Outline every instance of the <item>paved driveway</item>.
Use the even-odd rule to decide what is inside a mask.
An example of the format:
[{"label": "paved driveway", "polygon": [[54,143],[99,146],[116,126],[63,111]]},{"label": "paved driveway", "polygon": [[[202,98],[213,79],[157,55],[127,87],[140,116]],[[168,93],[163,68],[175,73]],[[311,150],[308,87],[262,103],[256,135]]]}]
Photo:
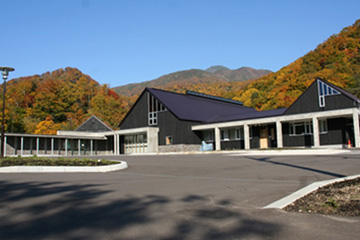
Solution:
[{"label": "paved driveway", "polygon": [[262,207],[315,181],[330,179],[360,173],[360,156],[355,154],[322,156],[283,156],[279,157],[255,156],[244,156],[233,154],[211,154],[207,155],[130,156],[115,157],[127,161],[130,166],[127,170],[109,173],[81,174],[0,174],[0,239],[170,239],[316,239],[356,239],[360,234],[359,217],[335,217],[289,213],[279,210],[263,210]]}]

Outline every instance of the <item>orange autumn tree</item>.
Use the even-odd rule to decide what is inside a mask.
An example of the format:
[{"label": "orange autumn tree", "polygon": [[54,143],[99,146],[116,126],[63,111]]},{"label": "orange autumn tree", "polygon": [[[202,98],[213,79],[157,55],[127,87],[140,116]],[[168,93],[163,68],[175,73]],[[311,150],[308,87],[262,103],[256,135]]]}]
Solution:
[{"label": "orange autumn tree", "polygon": [[51,116],[47,116],[45,120],[40,122],[36,125],[36,130],[35,128],[34,134],[45,134],[56,135],[58,129],[59,130],[61,127],[61,123],[54,123],[53,119]]}]

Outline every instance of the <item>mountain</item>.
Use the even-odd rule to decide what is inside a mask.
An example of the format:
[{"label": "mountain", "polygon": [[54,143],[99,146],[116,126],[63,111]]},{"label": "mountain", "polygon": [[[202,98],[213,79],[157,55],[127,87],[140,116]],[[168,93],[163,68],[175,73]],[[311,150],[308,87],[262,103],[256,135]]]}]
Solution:
[{"label": "mountain", "polygon": [[210,72],[218,76],[225,78],[230,82],[240,81],[245,81],[253,79],[256,79],[268,74],[272,71],[259,69],[259,70],[248,67],[242,67],[238,69],[232,70],[229,69],[223,66],[217,65],[219,66],[214,66],[204,70]]},{"label": "mountain", "polygon": [[223,66],[217,66],[213,66],[205,70],[195,69],[180,71],[164,75],[156,79],[149,81],[121,86],[113,88],[118,94],[123,95],[128,97],[137,96],[145,87],[149,87],[160,88],[167,90],[172,90],[181,92],[188,88],[193,90],[201,87],[196,87],[199,85],[203,86],[207,84],[217,84],[251,80],[265,75],[271,72],[267,70],[258,70],[246,67],[240,68],[235,70],[231,70]]},{"label": "mountain", "polygon": [[318,46],[312,51],[276,72],[267,75],[254,81],[238,91],[232,91],[231,95],[233,95],[235,100],[240,100],[247,106],[263,110],[280,108],[290,106],[316,78],[322,78],[336,85],[345,89],[356,96],[360,97],[360,20],[357,20],[353,25],[345,28],[339,33],[332,36]]},{"label": "mountain", "polygon": [[106,123],[112,128],[116,128],[124,115],[129,109],[129,100],[125,97],[118,95],[106,85],[101,85],[89,76],[77,69],[68,67],[39,75],[18,78],[10,80],[7,84],[6,101],[6,112],[5,116],[7,132],[22,132],[40,134],[55,134],[57,130],[69,130],[74,129],[85,120],[89,117],[94,114]]}]

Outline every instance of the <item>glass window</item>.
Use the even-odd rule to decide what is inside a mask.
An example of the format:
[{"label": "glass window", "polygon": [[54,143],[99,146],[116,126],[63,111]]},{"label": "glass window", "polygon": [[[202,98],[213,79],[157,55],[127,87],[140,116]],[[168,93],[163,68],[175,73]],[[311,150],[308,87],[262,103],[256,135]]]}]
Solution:
[{"label": "glass window", "polygon": [[221,132],[221,140],[225,141],[229,141],[229,133],[228,129],[222,129]]},{"label": "glass window", "polygon": [[170,145],[173,144],[173,137],[171,136],[166,136],[165,142],[166,140],[166,145]]},{"label": "glass window", "polygon": [[309,122],[304,122],[290,123],[289,126],[289,131],[290,135],[294,135],[292,136],[299,135],[309,135],[313,133],[312,128],[312,123],[311,121]]},{"label": "glass window", "polygon": [[323,134],[326,133],[327,133],[328,129],[327,126],[327,121],[326,119],[324,120],[319,120],[319,132]]}]

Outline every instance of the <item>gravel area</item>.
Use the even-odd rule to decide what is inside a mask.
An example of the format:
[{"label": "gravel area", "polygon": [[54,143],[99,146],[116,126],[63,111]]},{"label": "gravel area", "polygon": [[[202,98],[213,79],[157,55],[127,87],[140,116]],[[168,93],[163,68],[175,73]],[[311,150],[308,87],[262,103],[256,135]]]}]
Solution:
[{"label": "gravel area", "polygon": [[339,182],[325,186],[309,194],[289,205],[284,208],[284,210],[291,212],[307,213],[314,214],[338,215],[345,216],[360,216],[360,178],[356,178],[356,179]]}]

